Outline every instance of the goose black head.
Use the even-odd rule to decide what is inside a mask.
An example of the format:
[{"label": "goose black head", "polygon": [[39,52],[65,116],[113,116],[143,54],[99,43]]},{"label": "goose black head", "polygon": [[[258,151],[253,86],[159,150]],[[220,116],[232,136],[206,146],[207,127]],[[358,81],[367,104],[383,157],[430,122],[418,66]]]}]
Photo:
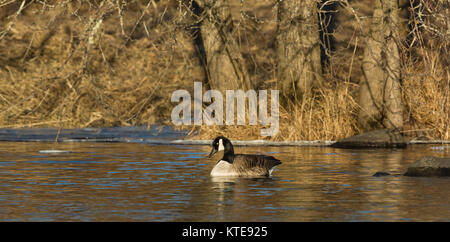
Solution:
[{"label": "goose black head", "polygon": [[230,140],[223,136],[217,136],[212,143],[212,150],[209,155],[208,157],[212,157],[213,155],[219,151],[224,151],[224,157],[221,159],[227,161],[230,163],[232,163],[234,158],[234,150],[232,144]]}]

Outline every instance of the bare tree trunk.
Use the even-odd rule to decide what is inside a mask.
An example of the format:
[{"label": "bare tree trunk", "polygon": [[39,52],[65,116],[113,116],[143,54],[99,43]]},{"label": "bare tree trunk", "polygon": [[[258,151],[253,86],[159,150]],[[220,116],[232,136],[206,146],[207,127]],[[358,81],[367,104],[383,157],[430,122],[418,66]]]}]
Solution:
[{"label": "bare tree trunk", "polygon": [[276,49],[278,60],[277,72],[279,85],[282,95],[287,96],[296,96],[310,92],[311,88],[316,81],[320,81],[322,73],[320,55],[320,50],[319,29],[317,10],[317,1],[307,0],[284,0],[279,2],[278,11],[278,19],[279,23],[276,44]]},{"label": "bare tree trunk", "polygon": [[359,113],[359,125],[364,130],[368,130],[381,127],[394,128],[401,128],[403,124],[400,81],[400,66],[399,51],[396,42],[398,39],[398,6],[396,0],[376,0],[374,3],[374,11],[372,21],[369,25],[369,32],[366,37],[366,43],[361,67],[363,74],[360,81],[360,98],[359,102],[361,109]]},{"label": "bare tree trunk", "polygon": [[251,89],[251,85],[247,69],[237,42],[233,37],[233,24],[231,16],[231,12],[227,0],[197,0],[198,4],[203,10],[201,29],[201,33],[206,54],[206,60],[208,79],[211,88],[217,89],[225,93],[225,90],[235,89]]},{"label": "bare tree trunk", "polygon": [[398,12],[398,0],[383,0],[383,7],[385,14],[389,17],[387,19],[385,35],[386,45],[386,66],[385,68],[386,82],[384,90],[384,94],[385,110],[384,109],[385,116],[383,121],[385,126],[388,128],[399,128],[403,127],[403,110],[402,103],[401,86],[400,82],[401,78],[401,71],[399,49],[396,42],[400,40],[400,24]]},{"label": "bare tree trunk", "polygon": [[382,64],[382,50],[384,42],[383,23],[383,12],[380,0],[375,0],[374,2],[375,8],[372,21],[369,25],[370,31],[366,37],[366,45],[364,51],[363,58],[361,66],[362,70],[362,74],[360,82],[360,93],[359,102],[361,110],[360,110],[358,119],[360,127],[364,130],[369,130],[373,128],[377,128],[382,127],[383,111],[383,100],[384,72]]},{"label": "bare tree trunk", "polygon": [[[348,0],[336,5],[336,11],[334,19],[333,44],[334,51],[330,57],[331,68],[333,66],[333,77],[343,81],[348,81],[354,83],[358,83],[361,79],[362,73],[362,59],[366,45],[365,36],[370,28],[374,10],[374,0]],[[410,6],[410,0],[398,0],[400,9],[399,14],[401,21],[407,22],[409,17],[408,9]],[[405,36],[409,31],[406,24],[402,24],[400,31],[400,36]]]}]

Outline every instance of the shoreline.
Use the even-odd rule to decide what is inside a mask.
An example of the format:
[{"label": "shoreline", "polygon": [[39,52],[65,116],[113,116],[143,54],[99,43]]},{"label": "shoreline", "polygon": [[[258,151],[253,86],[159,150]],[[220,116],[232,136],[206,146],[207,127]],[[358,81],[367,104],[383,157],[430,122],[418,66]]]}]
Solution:
[{"label": "shoreline", "polygon": [[[94,128],[66,129],[48,128],[28,128],[10,129],[0,128],[0,142],[105,142],[128,143],[138,143],[160,145],[210,145],[213,139],[193,139],[188,130],[178,130],[171,126],[153,125],[149,127],[145,126],[114,127]],[[250,140],[245,139],[231,139],[234,146],[279,146],[310,147],[329,147],[338,141],[324,140],[308,140],[286,141],[276,141],[256,139],[257,140]],[[450,145],[450,140],[422,140],[412,139],[404,142],[407,145],[435,144]]]},{"label": "shoreline", "polygon": [[[188,140],[178,139],[174,140],[154,139],[142,139],[120,138],[106,138],[102,139],[90,138],[84,139],[62,139],[57,141],[48,139],[0,139],[0,142],[55,142],[59,143],[78,142],[121,143],[135,143],[155,145],[200,145],[209,146],[213,140],[194,140],[186,139]],[[254,147],[263,146],[280,147],[284,146],[299,147],[329,147],[337,141],[322,141],[318,140],[312,141],[277,141],[255,140],[232,140],[234,146],[241,146]],[[423,140],[413,140],[405,143],[408,145],[446,145],[450,147],[450,141],[446,140],[431,140],[427,141]],[[380,149],[371,147],[366,149]]]}]

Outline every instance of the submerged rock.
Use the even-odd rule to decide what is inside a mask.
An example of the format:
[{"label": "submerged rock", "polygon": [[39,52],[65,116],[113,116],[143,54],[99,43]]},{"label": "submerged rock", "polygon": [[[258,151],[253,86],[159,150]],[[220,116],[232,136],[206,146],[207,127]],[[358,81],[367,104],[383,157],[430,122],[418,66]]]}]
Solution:
[{"label": "submerged rock", "polygon": [[377,172],[372,176],[376,177],[389,176],[390,174],[391,173],[383,172]]},{"label": "submerged rock", "polygon": [[336,142],[330,147],[343,148],[405,148],[407,143],[405,139],[400,132],[393,129],[381,129],[367,132],[357,135],[346,138]]},{"label": "submerged rock", "polygon": [[441,158],[430,156],[426,157],[423,157],[415,162],[409,166],[407,172],[403,175],[408,176],[450,176],[450,158]]}]

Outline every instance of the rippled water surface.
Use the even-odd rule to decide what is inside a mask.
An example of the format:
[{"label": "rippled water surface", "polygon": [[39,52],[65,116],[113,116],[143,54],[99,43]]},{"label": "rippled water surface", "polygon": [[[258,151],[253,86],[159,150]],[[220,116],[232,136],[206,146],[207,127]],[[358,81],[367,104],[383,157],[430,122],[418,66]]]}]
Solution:
[{"label": "rippled water surface", "polygon": [[[204,158],[210,151],[208,146],[173,145],[169,146],[129,143],[69,143],[1,142],[0,147],[0,221],[7,221],[450,221],[450,178],[415,178],[398,175],[405,172],[409,164],[425,155],[450,157],[450,148],[437,145],[414,146],[404,150],[350,150],[320,147],[235,147],[236,153],[259,153],[272,155],[283,161],[271,178],[231,178],[213,179],[208,174],[219,157],[212,159]],[[378,171],[390,172],[394,176],[378,177],[371,176]],[[39,151],[52,149],[71,151],[66,153],[47,153]]]}]

